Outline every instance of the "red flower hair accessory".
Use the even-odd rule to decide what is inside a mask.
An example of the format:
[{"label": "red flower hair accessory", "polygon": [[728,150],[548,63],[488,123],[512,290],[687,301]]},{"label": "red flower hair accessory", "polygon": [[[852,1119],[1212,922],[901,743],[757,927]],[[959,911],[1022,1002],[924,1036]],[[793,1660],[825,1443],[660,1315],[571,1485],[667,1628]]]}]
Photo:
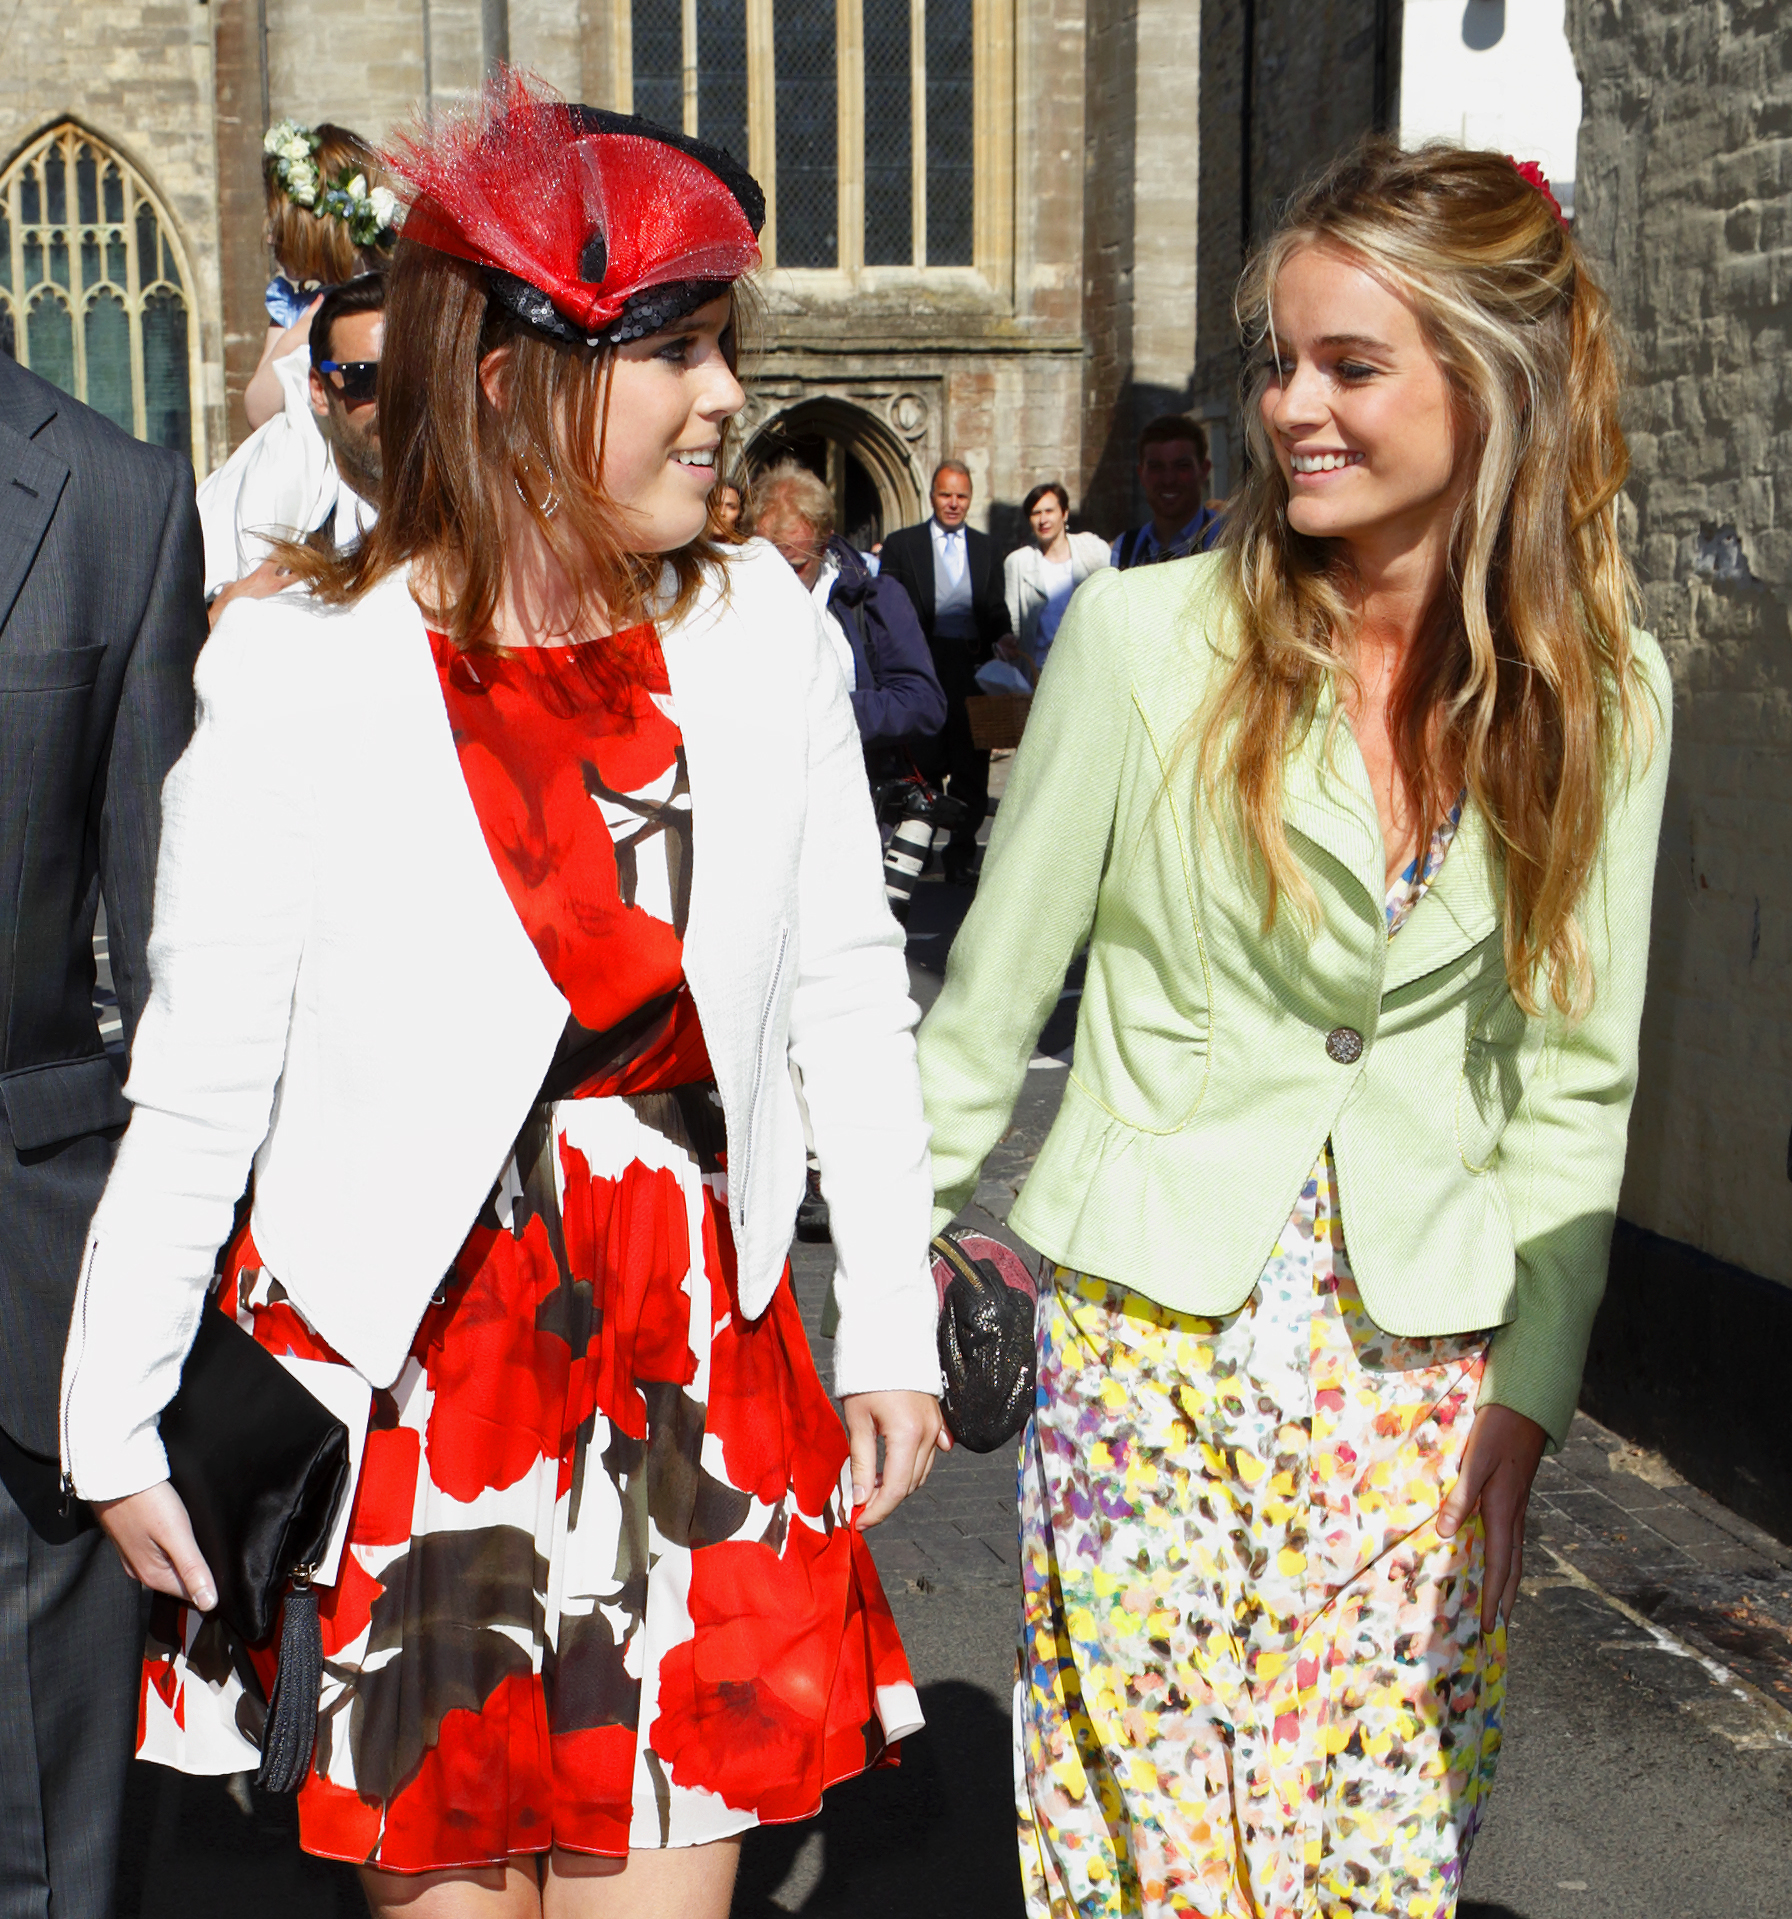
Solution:
[{"label": "red flower hair accessory", "polygon": [[1514,156],[1507,156],[1510,164],[1522,179],[1535,189],[1548,204],[1557,220],[1565,230],[1570,230],[1570,223],[1555,195],[1550,184],[1539,163],[1532,161],[1520,163]]},{"label": "red flower hair accessory", "polygon": [[494,295],[522,317],[558,338],[613,343],[653,333],[700,305],[760,263],[756,235],[764,221],[764,196],[749,174],[724,151],[643,120],[564,102],[527,76],[502,68],[493,75],[472,112],[440,116],[398,138],[384,162],[412,191],[405,238],[484,267]]}]

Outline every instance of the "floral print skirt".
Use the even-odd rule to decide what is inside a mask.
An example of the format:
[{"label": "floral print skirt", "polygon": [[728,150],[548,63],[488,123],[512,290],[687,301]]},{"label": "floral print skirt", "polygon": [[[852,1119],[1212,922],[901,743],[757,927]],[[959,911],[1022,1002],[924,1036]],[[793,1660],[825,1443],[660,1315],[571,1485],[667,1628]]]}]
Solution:
[{"label": "floral print skirt", "polygon": [[[846,1434],[817,1377],[788,1277],[757,1322],[740,1316],[727,1211],[721,1116],[707,1085],[633,1096],[574,1099],[540,1107],[418,1332],[398,1382],[377,1394],[339,1580],[320,1599],[326,1665],[313,1767],[298,1795],[302,1846],[311,1853],[406,1872],[485,1866],[553,1846],[601,1854],[702,1843],[817,1811],[824,1787],[886,1759],[922,1719],[907,1663],[863,1537],[851,1528]],[[221,1625],[168,1602],[158,1604],[146,1658],[138,1754],[192,1772],[253,1767],[272,1656],[231,1646]],[[333,1361],[242,1230],[228,1252],[222,1299],[270,1350]]]},{"label": "floral print skirt", "polygon": [[1215,1320],[1165,1309],[1122,1287],[1060,1269],[1040,1305],[1038,1410],[1023,1439],[1020,1484],[1024,1610],[1016,1715],[1021,1863],[1033,1919],[1185,1913],[1252,1919],[1328,1919],[1362,1913],[1448,1919],[1498,1756],[1505,1630],[1479,1631],[1483,1541],[1479,1519],[1445,1542],[1433,1524],[1462,1459],[1485,1359],[1486,1335],[1404,1340],[1370,1322],[1349,1270],[1328,1146],[1251,1298],[1236,1314]]}]

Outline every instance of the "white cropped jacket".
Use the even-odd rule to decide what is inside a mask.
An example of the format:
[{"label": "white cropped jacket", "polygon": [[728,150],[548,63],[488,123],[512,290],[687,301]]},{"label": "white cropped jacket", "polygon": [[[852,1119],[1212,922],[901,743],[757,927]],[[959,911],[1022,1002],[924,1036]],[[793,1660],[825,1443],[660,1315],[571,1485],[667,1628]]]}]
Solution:
[{"label": "white cropped jacket", "polygon": [[[256,1247],[313,1327],[376,1386],[396,1378],[424,1309],[469,1229],[541,1084],[568,1016],[493,866],[457,759],[423,621],[401,578],[346,609],[323,609],[296,594],[232,605],[199,659],[196,735],[166,783],[150,957],[151,988],[126,1089],[134,1112],[86,1244],[61,1386],[63,1467],[85,1498],[123,1497],[167,1475],[156,1419],[175,1390],[217,1256],[253,1162]],[[743,548],[662,642],[691,779],[695,854],[684,963],[717,1077],[730,1149],[729,1197],[743,1311],[759,1316],[779,1282],[806,1173],[803,1136],[788,1061],[801,1071],[838,1259],[836,1390],[938,1389],[934,1293],[926,1264],[931,1188],[901,934],[889,912],[857,730],[839,669],[799,581],[769,545]]]}]

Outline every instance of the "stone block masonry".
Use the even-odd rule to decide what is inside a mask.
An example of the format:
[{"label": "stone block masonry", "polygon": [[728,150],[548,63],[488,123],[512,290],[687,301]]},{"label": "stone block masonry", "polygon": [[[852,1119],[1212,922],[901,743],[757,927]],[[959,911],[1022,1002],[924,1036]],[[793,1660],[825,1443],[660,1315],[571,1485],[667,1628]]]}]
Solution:
[{"label": "stone block masonry", "polygon": [[1631,471],[1622,520],[1643,589],[1644,615],[1673,668],[1675,741],[1658,871],[1640,1077],[1608,1292],[1590,1354],[1585,1402],[1607,1422],[1666,1451],[1682,1471],[1785,1537],[1792,1525],[1778,1375],[1792,1342],[1792,532],[1779,501],[1792,455],[1792,47],[1783,6],[1762,0],[1568,0],[1567,27],[1585,88],[1576,198],[1578,235],[1606,281],[1631,351]]},{"label": "stone block masonry", "polygon": [[1606,278],[1632,353],[1631,473],[1625,527],[1643,585],[1646,617],[1674,667],[1676,742],[1660,866],[1643,1061],[1622,1212],[1640,1226],[1754,1273],[1792,1284],[1792,632],[1792,528],[1777,499],[1792,464],[1792,352],[1785,312],[1792,295],[1792,67],[1783,8],[1744,0],[1570,0],[1567,22],[1586,90],[1577,197],[1578,232]]}]

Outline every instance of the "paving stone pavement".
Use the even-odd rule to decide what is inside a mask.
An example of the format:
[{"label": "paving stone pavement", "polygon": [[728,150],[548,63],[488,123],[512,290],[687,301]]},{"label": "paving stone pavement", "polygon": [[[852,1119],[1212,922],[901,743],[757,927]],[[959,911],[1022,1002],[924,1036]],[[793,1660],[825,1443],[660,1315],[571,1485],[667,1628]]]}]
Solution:
[{"label": "paving stone pavement", "polygon": [[1663,1459],[1580,1415],[1563,1450],[1541,1463],[1533,1494],[1526,1547],[1531,1571],[1568,1570],[1718,1663],[1792,1716],[1792,1549],[1678,1477]]}]

